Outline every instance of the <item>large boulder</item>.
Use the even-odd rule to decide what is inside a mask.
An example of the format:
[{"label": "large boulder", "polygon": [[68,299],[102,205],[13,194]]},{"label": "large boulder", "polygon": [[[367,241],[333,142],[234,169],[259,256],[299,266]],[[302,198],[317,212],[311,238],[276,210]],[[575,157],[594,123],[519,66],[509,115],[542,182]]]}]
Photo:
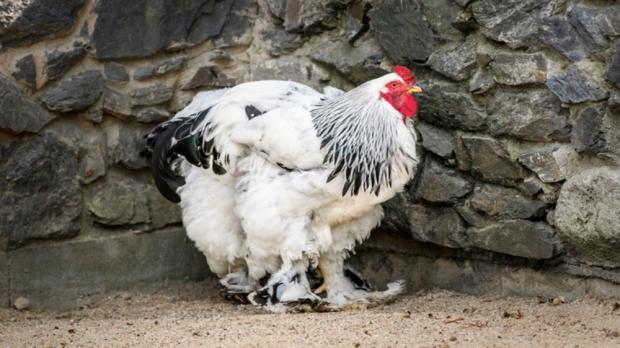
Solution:
[{"label": "large boulder", "polygon": [[569,179],[564,185],[561,190],[556,209],[555,216],[556,225],[563,241],[567,244],[567,248],[579,257],[591,264],[612,267],[620,267],[620,228],[620,171],[616,168],[591,168]]},{"label": "large boulder", "polygon": [[0,45],[7,46],[26,45],[40,40],[46,37],[50,37],[59,35],[69,31],[72,27],[77,18],[78,12],[85,2],[85,0],[32,0],[28,1],[14,0],[4,0],[0,5]]},{"label": "large boulder", "polygon": [[81,197],[78,176],[78,157],[77,150],[50,134],[44,134],[14,142],[2,150],[2,161],[0,161],[0,198],[0,235],[8,236],[9,244],[16,247],[32,239],[65,238],[75,236],[79,230],[79,218],[81,211]]},{"label": "large boulder", "polygon": [[49,113],[38,104],[34,102],[24,90],[12,80],[0,74],[0,108],[0,128],[8,130],[15,133],[30,132],[37,132],[56,117]]}]

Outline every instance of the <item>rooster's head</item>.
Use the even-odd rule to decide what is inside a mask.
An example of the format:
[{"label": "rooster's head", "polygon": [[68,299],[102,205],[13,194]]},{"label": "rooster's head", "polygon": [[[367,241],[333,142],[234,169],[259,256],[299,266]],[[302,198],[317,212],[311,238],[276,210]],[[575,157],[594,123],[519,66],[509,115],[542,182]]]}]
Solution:
[{"label": "rooster's head", "polygon": [[402,65],[393,67],[394,73],[388,74],[378,79],[377,87],[380,87],[379,93],[380,97],[390,104],[391,106],[403,115],[403,119],[415,116],[418,110],[418,101],[412,94],[424,92],[421,88],[415,85],[416,79],[412,71]]}]

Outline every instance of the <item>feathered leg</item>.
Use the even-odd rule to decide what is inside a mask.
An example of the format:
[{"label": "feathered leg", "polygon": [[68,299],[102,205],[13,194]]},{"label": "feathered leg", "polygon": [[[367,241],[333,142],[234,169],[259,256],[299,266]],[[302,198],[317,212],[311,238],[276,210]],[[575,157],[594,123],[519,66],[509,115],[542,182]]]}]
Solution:
[{"label": "feathered leg", "polygon": [[284,312],[288,308],[284,305],[290,306],[298,304],[307,304],[314,306],[320,302],[321,298],[312,293],[306,274],[308,263],[306,260],[300,260],[287,265],[283,265],[282,269],[276,273],[272,275],[266,285],[260,289],[249,294],[247,299],[253,304],[265,308],[270,311],[275,312]]}]

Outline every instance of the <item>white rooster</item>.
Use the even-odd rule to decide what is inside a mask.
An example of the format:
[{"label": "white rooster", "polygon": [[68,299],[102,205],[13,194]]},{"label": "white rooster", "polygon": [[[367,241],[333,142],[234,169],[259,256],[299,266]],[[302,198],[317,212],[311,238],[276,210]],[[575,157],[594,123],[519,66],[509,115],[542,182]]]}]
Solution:
[{"label": "white rooster", "polygon": [[[371,292],[361,278],[344,266],[344,261],[357,243],[363,241],[381,220],[383,213],[380,204],[392,197],[411,179],[418,161],[415,148],[415,135],[406,125],[407,118],[414,117],[419,107],[413,93],[421,92],[411,71],[398,65],[393,72],[367,82],[346,93],[329,89],[330,93],[322,94],[302,84],[288,81],[261,81],[245,83],[229,89],[199,93],[187,107],[147,135],[147,150],[151,152],[153,174],[158,188],[168,199],[180,203],[185,228],[189,237],[205,255],[210,268],[229,292],[249,293],[248,300],[276,311],[283,304],[306,302],[341,306],[354,302],[385,298],[400,292],[402,284],[394,283],[384,292]],[[306,271],[317,265],[324,282],[317,289],[311,290]],[[315,295],[325,292],[324,299]]]}]

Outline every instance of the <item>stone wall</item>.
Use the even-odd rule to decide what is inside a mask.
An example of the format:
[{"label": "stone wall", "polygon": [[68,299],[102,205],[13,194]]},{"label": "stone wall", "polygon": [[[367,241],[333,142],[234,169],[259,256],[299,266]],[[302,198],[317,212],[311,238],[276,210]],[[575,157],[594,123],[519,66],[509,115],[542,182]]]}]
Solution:
[{"label": "stone wall", "polygon": [[[413,289],[435,286],[477,293],[488,291],[528,295],[530,281],[552,293],[574,288],[576,295],[588,292],[620,295],[620,18],[620,6],[612,1],[526,0],[317,0],[169,0],[9,0],[0,5],[0,298],[0,306],[9,305],[17,296],[29,296],[35,306],[75,305],[77,297],[121,289],[165,286],[173,282],[206,277],[206,263],[182,235],[178,210],[157,193],[148,174],[147,164],[140,156],[143,134],[185,106],[197,91],[231,86],[240,82],[272,78],[294,80],[316,87],[331,85],[345,89],[390,71],[392,64],[411,66],[425,90],[416,124],[423,160],[416,178],[403,194],[386,204],[387,219],[355,261],[377,280],[393,275],[408,277]],[[512,281],[511,274],[529,275]]]}]

